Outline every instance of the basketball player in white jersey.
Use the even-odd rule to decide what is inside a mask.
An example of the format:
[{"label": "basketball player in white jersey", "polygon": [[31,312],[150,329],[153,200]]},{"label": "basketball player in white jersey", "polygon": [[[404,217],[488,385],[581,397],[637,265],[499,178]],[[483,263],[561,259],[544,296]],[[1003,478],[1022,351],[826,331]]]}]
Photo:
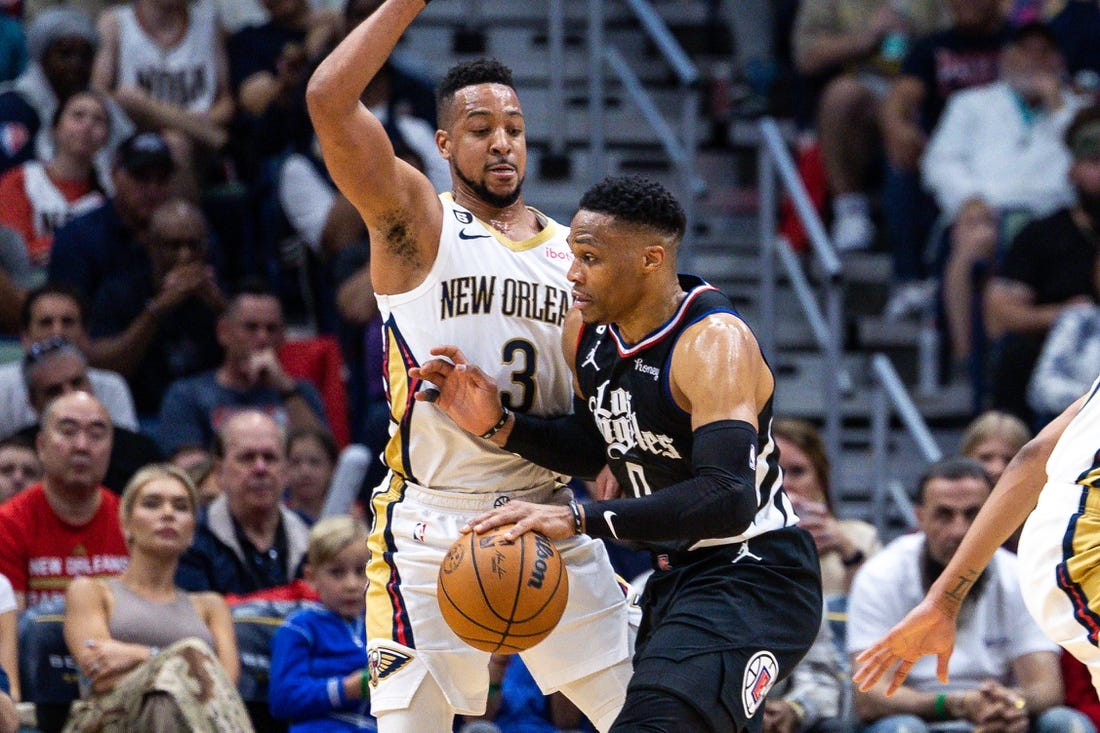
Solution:
[{"label": "basketball player in white jersey", "polygon": [[[508,70],[494,60],[463,63],[450,71],[437,92],[439,120],[436,142],[452,173],[452,191],[438,196],[427,177],[396,156],[382,124],[359,101],[362,92],[425,5],[424,0],[387,0],[319,65],[308,85],[307,102],[328,169],[340,190],[359,211],[370,232],[372,281],[384,322],[386,387],[391,409],[391,437],[384,456],[390,475],[373,493],[366,611],[372,710],[383,733],[444,733],[451,730],[455,714],[480,715],[488,697],[488,655],[464,644],[443,624],[436,599],[438,565],[466,520],[511,499],[567,504],[572,497],[559,476],[461,430],[435,406],[412,398],[424,385],[409,375],[439,342],[462,343],[506,386],[508,404],[514,410],[541,415],[566,414],[572,404],[569,371],[560,354],[561,325],[569,305],[567,229],[523,203],[522,188],[526,162],[525,120]],[[602,545],[584,535],[559,544],[570,573],[570,604],[553,635],[522,656],[544,692],[563,691],[602,732],[607,730],[622,704],[631,669],[627,608]]]},{"label": "basketball player in white jersey", "polygon": [[1018,548],[1020,585],[1027,590],[1024,602],[1045,633],[1088,667],[1095,687],[1100,691],[1100,580],[1096,561],[1100,535],[1100,377],[1087,394],[1077,400],[1020,450],[1009,464],[943,573],[927,592],[925,599],[881,640],[861,654],[854,680],[866,691],[894,669],[886,684],[887,695],[899,688],[915,662],[927,653],[938,655],[938,677],[946,683],[948,662],[954,645],[956,622],[962,603],[997,549],[1026,518]]}]

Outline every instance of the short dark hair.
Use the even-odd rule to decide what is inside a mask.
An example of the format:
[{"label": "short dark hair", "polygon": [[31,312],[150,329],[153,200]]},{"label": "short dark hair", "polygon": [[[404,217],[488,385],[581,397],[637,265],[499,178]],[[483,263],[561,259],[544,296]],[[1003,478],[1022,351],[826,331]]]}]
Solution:
[{"label": "short dark hair", "polygon": [[1046,23],[1039,20],[1034,20],[1019,25],[1015,27],[1010,31],[1009,38],[1009,44],[1019,44],[1031,38],[1039,38],[1055,49],[1060,50],[1058,40],[1052,28]]},{"label": "short dark hair", "polygon": [[40,298],[51,295],[56,295],[70,298],[77,306],[82,328],[87,324],[87,303],[81,292],[74,287],[63,283],[53,282],[48,282],[33,289],[28,292],[22,304],[20,314],[20,328],[24,333],[29,329],[31,322],[31,316],[34,305]]},{"label": "short dark hair", "polygon": [[307,426],[295,428],[289,431],[286,438],[285,450],[288,458],[292,447],[297,442],[308,439],[314,439],[319,443],[332,464],[335,466],[339,455],[339,450],[334,437],[330,431],[324,428]]},{"label": "short dark hair", "polygon": [[1100,121],[1100,105],[1093,105],[1083,108],[1077,111],[1072,118],[1065,131],[1063,140],[1066,146],[1072,152],[1075,146],[1077,136],[1082,129]]},{"label": "short dark hair", "polygon": [[977,478],[987,485],[987,487],[992,488],[992,482],[989,475],[983,467],[981,463],[974,459],[963,456],[953,456],[936,462],[929,466],[918,482],[916,501],[917,505],[923,505],[925,498],[925,491],[928,484],[934,479],[955,480],[969,478]]},{"label": "short dark hair", "polygon": [[657,182],[638,176],[609,176],[592,186],[583,194],[579,205],[580,209],[610,215],[622,221],[648,227],[680,240],[686,231],[686,219],[684,211],[672,193]]},{"label": "short dark hair", "polygon": [[222,313],[222,317],[232,315],[239,305],[241,298],[248,296],[257,297],[269,297],[274,299],[280,304],[280,310],[283,310],[283,304],[278,294],[271,286],[267,280],[259,276],[245,276],[231,289],[226,308]]},{"label": "short dark hair", "polygon": [[496,59],[488,58],[480,58],[473,60],[459,63],[450,68],[436,89],[437,116],[441,119],[445,119],[445,114],[457,91],[468,86],[493,83],[515,88],[511,69]]}]

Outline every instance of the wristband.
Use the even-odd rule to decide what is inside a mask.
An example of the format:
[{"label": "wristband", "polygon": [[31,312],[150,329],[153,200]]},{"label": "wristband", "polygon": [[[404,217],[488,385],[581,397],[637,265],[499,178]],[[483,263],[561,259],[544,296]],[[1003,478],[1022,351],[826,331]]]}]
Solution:
[{"label": "wristband", "polygon": [[296,382],[294,386],[286,390],[279,391],[279,396],[282,401],[285,401],[291,398],[302,394],[302,386]]},{"label": "wristband", "polygon": [[950,719],[950,715],[947,709],[947,694],[939,694],[935,697],[934,706],[935,719],[941,721]]},{"label": "wristband", "polygon": [[366,668],[362,668],[360,676],[360,686],[361,700],[369,700],[369,690],[368,688],[369,676]]},{"label": "wristband", "polygon": [[572,513],[574,528],[574,533],[577,535],[582,534],[584,530],[582,518],[578,503],[574,500],[570,500],[568,505]]},{"label": "wristband", "polygon": [[494,682],[490,682],[489,687],[489,695],[500,694],[502,690],[502,686],[501,683]]},{"label": "wristband", "polygon": [[502,414],[497,423],[479,436],[481,439],[490,439],[500,431],[506,424],[511,412],[506,406],[502,406]]}]

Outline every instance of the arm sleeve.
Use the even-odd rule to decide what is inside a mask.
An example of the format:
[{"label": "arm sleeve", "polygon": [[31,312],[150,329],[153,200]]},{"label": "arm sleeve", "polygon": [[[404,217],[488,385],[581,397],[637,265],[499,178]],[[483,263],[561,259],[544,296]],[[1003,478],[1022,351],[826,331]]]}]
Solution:
[{"label": "arm sleeve", "polygon": [[[272,640],[271,672],[269,687],[269,702],[272,714],[275,718],[301,720],[320,717],[346,704],[341,679],[337,677],[316,678],[308,674],[312,642],[305,630],[292,623],[288,622],[277,630]],[[332,700],[332,692],[337,695],[337,700]]]},{"label": "arm sleeve", "polygon": [[738,420],[721,420],[701,426],[693,432],[692,463],[694,477],[660,489],[647,496],[593,502],[585,505],[586,531],[590,536],[648,541],[677,540],[697,540],[740,535],[752,522],[758,509],[759,501],[755,483],[755,458],[757,431],[749,423]]},{"label": "arm sleeve", "polygon": [[574,396],[572,414],[554,418],[544,418],[515,413],[515,423],[504,448],[516,453],[545,468],[582,479],[590,479],[596,476],[606,463],[605,443],[587,407],[581,399]]},{"label": "arm sleeve", "polygon": [[982,188],[971,167],[973,138],[970,132],[969,108],[974,104],[969,97],[956,95],[949,100],[941,118],[930,138],[921,161],[921,169],[924,185],[931,192],[940,208],[949,219],[953,220],[966,200],[982,193]]}]

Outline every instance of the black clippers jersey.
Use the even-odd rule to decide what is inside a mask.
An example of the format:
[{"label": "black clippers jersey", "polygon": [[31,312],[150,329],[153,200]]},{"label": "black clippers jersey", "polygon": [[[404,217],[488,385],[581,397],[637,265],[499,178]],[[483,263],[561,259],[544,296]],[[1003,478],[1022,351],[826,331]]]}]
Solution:
[{"label": "black clippers jersey", "polygon": [[[576,356],[576,372],[581,392],[607,445],[607,462],[624,492],[637,498],[693,477],[691,459],[693,438],[690,414],[681,409],[671,397],[669,378],[673,349],[684,330],[711,313],[728,313],[740,318],[725,295],[696,276],[680,275],[680,285],[687,293],[674,315],[667,322],[631,347],[624,344],[615,325],[582,326]],[[771,438],[772,401],[770,397],[758,417],[757,467],[756,471],[757,515],[747,531],[740,536],[675,544],[659,543],[661,547],[678,550],[738,542],[764,532],[795,524],[797,520],[780,486],[777,451]],[[645,543],[654,549],[659,544]]]}]

